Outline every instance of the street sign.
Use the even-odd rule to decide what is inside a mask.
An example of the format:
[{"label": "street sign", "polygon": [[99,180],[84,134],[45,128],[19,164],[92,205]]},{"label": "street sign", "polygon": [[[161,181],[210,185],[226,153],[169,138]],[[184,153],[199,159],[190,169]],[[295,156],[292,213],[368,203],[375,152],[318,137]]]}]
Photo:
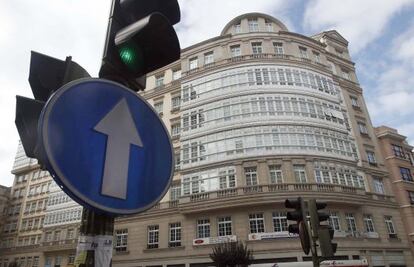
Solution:
[{"label": "street sign", "polygon": [[56,92],[45,105],[39,120],[39,130],[41,153],[47,168],[63,190],[81,204],[102,212],[113,214],[129,214],[141,212],[151,207],[161,199],[169,188],[173,173],[173,149],[167,129],[155,111],[143,98],[126,87],[108,80],[87,78],[68,83]]}]

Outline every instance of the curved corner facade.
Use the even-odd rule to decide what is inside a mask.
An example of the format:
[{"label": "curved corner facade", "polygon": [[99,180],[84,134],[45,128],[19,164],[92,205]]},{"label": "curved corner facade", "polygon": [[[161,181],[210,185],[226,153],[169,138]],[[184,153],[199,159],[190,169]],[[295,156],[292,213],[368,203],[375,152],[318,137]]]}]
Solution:
[{"label": "curved corner facade", "polygon": [[220,36],[202,42],[182,50],[181,60],[152,73],[147,78],[147,88],[143,95],[150,101],[170,129],[176,153],[176,171],[170,191],[160,203],[143,214],[117,219],[114,266],[209,266],[209,256],[214,244],[234,240],[244,241],[253,250],[256,263],[310,260],[301,251],[299,239],[288,235],[287,228],[286,211],[283,205],[285,199],[301,196],[328,202],[329,222],[335,230],[335,240],[338,244],[337,259],[367,258],[373,265],[391,266],[398,264],[413,265],[409,243],[391,190],[391,186],[378,144],[348,50],[348,42],[335,30],[309,37],[290,32],[280,21],[265,14],[251,13],[235,18],[225,26]]},{"label": "curved corner facade", "polygon": [[[287,198],[315,198],[328,203],[329,223],[335,231],[334,242],[338,243],[337,259],[368,259],[370,266],[414,266],[410,245],[412,241],[403,226],[410,220],[402,220],[397,197],[393,195],[392,182],[384,161],[385,152],[380,149],[381,137],[375,134],[348,49],[348,41],[335,31],[326,31],[313,36],[306,36],[289,31],[282,22],[266,14],[250,13],[236,17],[225,25],[220,35],[183,49],[180,60],[147,75],[147,88],[142,94],[153,106],[170,131],[175,153],[175,170],[173,182],[170,189],[162,201],[149,210],[140,214],[118,218],[115,224],[113,266],[192,267],[211,266],[210,254],[215,244],[239,240],[245,242],[253,251],[254,263],[310,261],[311,256],[303,254],[298,237],[289,235],[284,202]],[[20,145],[12,172],[15,176],[8,207],[4,219],[0,244],[0,267],[15,260],[26,266],[73,266],[81,209],[54,184],[51,177],[41,170],[36,162],[25,157]]]}]

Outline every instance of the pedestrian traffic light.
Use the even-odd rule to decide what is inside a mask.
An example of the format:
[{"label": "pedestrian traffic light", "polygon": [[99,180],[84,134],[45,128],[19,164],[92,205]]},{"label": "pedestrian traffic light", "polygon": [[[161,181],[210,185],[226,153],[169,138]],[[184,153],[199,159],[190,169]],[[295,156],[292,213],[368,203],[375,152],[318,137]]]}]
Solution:
[{"label": "pedestrian traffic light", "polygon": [[20,96],[16,96],[16,115],[15,122],[26,156],[37,159],[41,162],[37,145],[38,141],[37,134],[37,127],[40,114],[46,102],[52,94],[62,86],[70,81],[85,77],[90,77],[86,71],[69,57],[64,61],[36,52],[32,51],[31,56],[29,76],[29,82],[35,99],[32,99]]},{"label": "pedestrian traffic light", "polygon": [[327,258],[333,257],[336,252],[337,248],[337,243],[332,242],[334,234],[334,230],[329,226],[325,225],[320,227],[318,231],[319,243],[320,248],[322,257]]},{"label": "pedestrian traffic light", "polygon": [[329,216],[330,215],[324,212],[318,210],[320,210],[324,209],[327,205],[327,204],[322,202],[318,202],[314,199],[310,199],[308,203],[309,214],[310,218],[310,223],[312,234],[313,237],[317,238],[318,236],[318,230],[321,222],[328,220]]},{"label": "pedestrian traffic light", "polygon": [[99,77],[116,81],[125,85],[134,91],[143,90],[145,87],[145,74],[164,66],[180,58],[180,47],[178,38],[172,25],[177,24],[180,20],[180,10],[177,0],[113,0],[108,25],[107,35],[104,50],[102,66],[99,72]]},{"label": "pedestrian traffic light", "polygon": [[330,215],[320,210],[326,209],[327,203],[321,202],[317,202],[314,198],[308,201],[308,206],[310,218],[310,222],[312,237],[318,239],[321,251],[322,257],[333,257],[335,252],[336,252],[337,244],[332,242],[334,232],[329,225],[320,225],[320,223],[328,220]]},{"label": "pedestrian traffic light", "polygon": [[309,254],[311,245],[310,241],[310,237],[307,229],[306,212],[306,207],[305,202],[300,196],[296,199],[287,199],[285,202],[285,207],[289,209],[296,209],[293,211],[287,211],[287,220],[296,221],[296,224],[289,224],[288,229],[289,233],[299,235],[301,243],[302,248],[305,254]]}]

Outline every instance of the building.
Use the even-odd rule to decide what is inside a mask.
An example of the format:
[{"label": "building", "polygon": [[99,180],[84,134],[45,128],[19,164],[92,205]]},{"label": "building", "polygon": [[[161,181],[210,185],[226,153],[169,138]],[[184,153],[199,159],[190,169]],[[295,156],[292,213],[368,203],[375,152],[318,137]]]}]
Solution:
[{"label": "building", "polygon": [[44,237],[42,244],[42,248],[44,259],[44,267],[61,266],[73,266],[76,253],[76,249],[82,212],[82,207],[65,194],[55,182],[52,182],[48,199],[45,218],[43,226]]},{"label": "building", "polygon": [[16,261],[20,264],[28,264],[28,266],[40,266],[40,261],[41,253],[38,252],[42,237],[42,228],[46,206],[48,187],[50,183],[50,177],[44,172],[39,169],[37,161],[26,157],[22,145],[19,145],[12,171],[12,173],[15,177],[12,187],[7,216],[1,237],[0,263],[4,266],[11,262]]},{"label": "building", "polygon": [[145,213],[116,219],[113,266],[206,266],[210,264],[209,255],[214,244],[234,240],[243,240],[253,250],[255,263],[310,260],[301,250],[299,239],[289,236],[287,229],[286,211],[283,205],[285,199],[300,196],[326,201],[330,214],[330,223],[335,230],[335,240],[339,245],[337,257],[341,259],[366,257],[373,266],[414,266],[409,243],[392,189],[391,183],[355,72],[355,68],[348,51],[348,42],[336,31],[327,31],[310,37],[289,31],[282,22],[266,14],[250,13],[235,18],[226,25],[220,35],[182,50],[181,59],[148,75],[146,89],[142,94],[154,107],[170,130],[175,150],[176,170],[171,188],[162,201]]},{"label": "building", "polygon": [[7,210],[7,218],[1,233],[0,252],[0,267],[7,266],[11,262],[16,261],[22,266],[38,267],[43,266],[64,266],[72,261],[76,249],[81,207],[67,197],[53,181],[47,171],[40,170],[36,160],[27,158],[20,142],[12,171],[15,177]]},{"label": "building", "polygon": [[[298,238],[288,235],[286,213],[283,203],[286,199],[301,196],[327,202],[330,215],[329,223],[335,229],[335,240],[338,244],[337,259],[367,258],[372,266],[414,266],[409,238],[399,209],[400,205],[393,192],[393,182],[380,149],[381,138],[376,137],[348,49],[348,42],[336,31],[327,31],[310,37],[289,31],[282,22],[266,14],[250,13],[239,16],[228,23],[219,36],[183,49],[181,59],[148,75],[146,89],[142,94],[152,104],[171,132],[176,160],[176,169],[170,190],[160,203],[144,213],[117,218],[115,226],[113,266],[192,267],[211,265],[209,256],[215,244],[235,240],[243,241],[254,251],[255,263],[310,260],[310,256],[303,254]],[[40,170],[36,161],[25,157],[20,144],[12,172],[15,176],[7,218],[1,237],[0,266],[15,260],[27,266],[69,266],[73,261],[74,247],[79,221],[79,207],[60,192],[46,172]]]},{"label": "building", "polygon": [[375,135],[377,136],[382,153],[385,159],[386,166],[389,171],[389,176],[392,182],[392,187],[395,197],[400,209],[401,215],[408,237],[409,242],[414,253],[414,182],[412,174],[414,173],[414,166],[413,147],[408,144],[405,136],[399,134],[397,130],[386,126],[383,126],[375,128]]},{"label": "building", "polygon": [[0,185],[0,233],[3,232],[3,225],[6,220],[8,211],[9,203],[9,199],[11,191],[11,188],[9,187],[4,186]]}]

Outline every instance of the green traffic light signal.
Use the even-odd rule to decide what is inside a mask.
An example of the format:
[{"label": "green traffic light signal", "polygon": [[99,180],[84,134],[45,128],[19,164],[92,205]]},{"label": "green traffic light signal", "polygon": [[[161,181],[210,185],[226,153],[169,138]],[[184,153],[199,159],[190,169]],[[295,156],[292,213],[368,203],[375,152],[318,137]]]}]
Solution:
[{"label": "green traffic light signal", "polygon": [[135,44],[131,42],[127,42],[118,48],[119,56],[121,60],[130,71],[139,72],[142,68],[144,65],[144,58],[142,52],[142,50]]}]

